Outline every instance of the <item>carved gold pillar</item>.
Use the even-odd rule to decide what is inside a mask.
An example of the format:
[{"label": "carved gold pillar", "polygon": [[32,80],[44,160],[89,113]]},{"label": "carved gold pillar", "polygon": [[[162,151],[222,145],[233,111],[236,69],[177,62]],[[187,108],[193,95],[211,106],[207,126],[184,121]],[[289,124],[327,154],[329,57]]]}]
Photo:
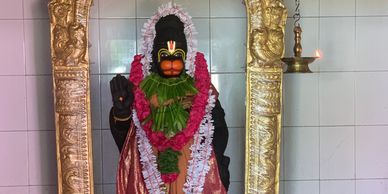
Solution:
[{"label": "carved gold pillar", "polygon": [[58,194],[93,194],[93,184],[92,141],[90,106],[90,94],[88,44],[88,25],[89,11],[92,0],[50,0],[49,5],[51,44],[52,74],[54,89],[54,98],[57,152],[58,182]]},{"label": "carved gold pillar", "polygon": [[280,60],[284,52],[284,30],[287,13],[282,1],[276,0],[246,0],[247,16],[248,21],[247,42],[247,86],[246,129],[245,190],[245,194],[279,194],[280,161],[281,120],[282,100],[282,63]]}]

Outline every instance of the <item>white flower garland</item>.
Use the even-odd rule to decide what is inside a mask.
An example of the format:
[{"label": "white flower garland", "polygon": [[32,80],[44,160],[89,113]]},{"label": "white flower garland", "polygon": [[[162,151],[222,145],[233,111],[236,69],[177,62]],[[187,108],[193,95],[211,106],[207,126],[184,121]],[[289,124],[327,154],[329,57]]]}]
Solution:
[{"label": "white flower garland", "polygon": [[143,37],[142,52],[144,56],[141,61],[143,65],[143,71],[145,76],[149,75],[151,66],[152,58],[153,42],[156,35],[155,26],[159,19],[165,16],[173,14],[177,16],[181,20],[184,25],[184,33],[186,37],[187,43],[187,55],[185,63],[185,67],[187,70],[187,74],[193,77],[195,67],[194,63],[197,50],[197,42],[195,38],[196,32],[194,25],[190,16],[179,6],[170,2],[170,3],[160,6],[157,11],[155,15],[150,18],[144,25],[143,30],[142,28]]},{"label": "white flower garland", "polygon": [[146,136],[145,132],[142,128],[138,118],[137,117],[137,113],[135,109],[133,109],[133,120],[136,127],[136,136],[138,144],[138,150],[140,154],[140,161],[142,165],[142,172],[145,183],[149,193],[156,194],[165,194],[165,193],[161,188],[164,184],[161,178],[161,173],[158,171],[157,166],[156,157],[153,153],[152,147],[150,143],[148,138]]},{"label": "white flower garland", "polygon": [[207,173],[210,170],[209,161],[212,151],[212,143],[214,131],[214,127],[211,113],[214,107],[215,103],[215,96],[211,95],[212,91],[210,89],[209,94],[208,104],[206,107],[206,113],[200,125],[198,132],[194,136],[194,143],[190,146],[191,154],[191,159],[188,166],[186,181],[184,185],[183,191],[188,194],[201,194],[203,190],[203,187]]},{"label": "white flower garland", "polygon": [[[206,175],[210,168],[209,161],[212,151],[212,142],[214,130],[213,122],[211,114],[215,104],[215,96],[210,94],[212,92],[210,89],[208,103],[206,107],[206,113],[200,125],[198,130],[194,136],[194,141],[190,148],[191,152],[191,159],[188,166],[186,181],[183,190],[186,194],[198,194],[202,193]],[[133,120],[136,127],[136,134],[138,145],[138,150],[140,154],[140,159],[142,166],[142,172],[145,184],[150,194],[165,194],[164,184],[161,178],[161,174],[157,168],[156,156],[153,153],[152,146],[143,129],[138,118],[135,110],[133,110]]]}]

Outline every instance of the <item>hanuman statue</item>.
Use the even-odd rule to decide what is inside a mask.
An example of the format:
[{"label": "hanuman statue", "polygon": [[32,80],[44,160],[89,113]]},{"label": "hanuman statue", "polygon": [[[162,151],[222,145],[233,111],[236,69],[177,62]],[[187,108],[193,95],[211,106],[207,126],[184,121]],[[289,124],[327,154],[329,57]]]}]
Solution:
[{"label": "hanuman statue", "polygon": [[228,138],[228,129],[224,118],[225,114],[218,99],[218,93],[212,85],[207,63],[203,54],[196,51],[195,29],[190,16],[179,7],[170,3],[159,8],[156,14],[144,25],[142,55],[135,55],[131,67],[129,79],[117,74],[110,82],[113,104],[110,113],[110,126],[113,137],[120,151],[120,156],[117,174],[117,194],[181,194],[185,193],[196,194],[206,193],[226,194],[229,186],[229,157],[224,155]]}]

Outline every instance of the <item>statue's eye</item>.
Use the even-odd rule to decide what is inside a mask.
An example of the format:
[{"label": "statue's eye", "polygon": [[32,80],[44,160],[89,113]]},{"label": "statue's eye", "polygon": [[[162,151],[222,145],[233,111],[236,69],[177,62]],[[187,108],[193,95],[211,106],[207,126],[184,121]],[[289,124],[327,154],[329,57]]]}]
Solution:
[{"label": "statue's eye", "polygon": [[161,53],[161,57],[165,58],[166,57],[169,55],[166,53]]},{"label": "statue's eye", "polygon": [[179,51],[178,53],[174,53],[174,56],[177,57],[182,57],[182,55]]}]

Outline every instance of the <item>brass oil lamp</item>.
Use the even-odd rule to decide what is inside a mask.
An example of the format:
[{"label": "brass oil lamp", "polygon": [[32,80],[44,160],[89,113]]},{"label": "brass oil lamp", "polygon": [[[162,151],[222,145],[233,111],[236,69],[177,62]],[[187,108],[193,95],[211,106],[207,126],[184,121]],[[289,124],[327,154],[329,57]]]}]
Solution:
[{"label": "brass oil lamp", "polygon": [[302,29],[300,26],[299,21],[301,17],[300,14],[299,8],[300,4],[300,0],[295,1],[296,5],[295,14],[293,15],[294,21],[295,19],[294,26],[294,40],[295,42],[293,50],[294,52],[294,57],[290,57],[282,58],[282,61],[287,65],[287,69],[284,73],[312,73],[312,72],[309,68],[309,64],[310,64],[315,61],[315,59],[319,58],[319,53],[320,52],[316,51],[316,57],[302,57],[302,47],[301,42],[302,36],[301,38]]}]

